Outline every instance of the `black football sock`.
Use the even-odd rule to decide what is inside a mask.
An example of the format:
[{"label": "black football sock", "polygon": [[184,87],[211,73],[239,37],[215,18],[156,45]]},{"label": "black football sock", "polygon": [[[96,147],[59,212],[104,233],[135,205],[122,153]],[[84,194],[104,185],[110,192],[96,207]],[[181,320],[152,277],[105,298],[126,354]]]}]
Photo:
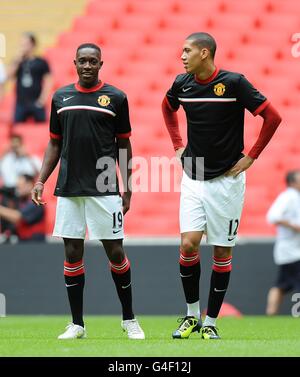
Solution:
[{"label": "black football sock", "polygon": [[180,267],[180,274],[185,296],[187,304],[191,304],[199,301],[199,285],[201,269],[200,264],[200,260],[198,251],[190,253],[186,253],[181,248],[180,253],[180,257],[179,261]]},{"label": "black football sock", "polygon": [[212,318],[217,318],[223,302],[226,293],[230,278],[231,266],[231,262],[232,256],[225,258],[218,258],[214,257],[213,272],[212,270],[210,289],[208,303],[207,315]]},{"label": "black football sock", "polygon": [[129,320],[134,318],[134,315],[132,307],[132,297],[131,278],[131,274],[130,263],[126,256],[123,261],[119,264],[114,263],[110,263],[112,277],[114,281],[116,287],[117,293],[121,303],[122,307],[122,312],[123,320]]},{"label": "black football sock", "polygon": [[83,260],[75,263],[69,263],[65,261],[64,264],[64,271],[65,283],[67,290],[71,311],[72,315],[72,319],[73,323],[84,327],[83,316],[83,294],[85,279]]}]

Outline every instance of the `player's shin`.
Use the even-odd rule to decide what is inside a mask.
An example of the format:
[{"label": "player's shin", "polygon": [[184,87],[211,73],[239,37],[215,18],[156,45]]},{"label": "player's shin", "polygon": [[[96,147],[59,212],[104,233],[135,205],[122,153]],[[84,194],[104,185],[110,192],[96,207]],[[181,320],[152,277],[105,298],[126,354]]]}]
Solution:
[{"label": "player's shin", "polygon": [[225,296],[229,282],[231,269],[231,261],[232,257],[230,256],[225,258],[221,258],[213,257],[213,268],[211,278],[211,282],[208,303],[207,315],[204,322],[203,326],[215,326],[217,318]]},{"label": "player's shin", "polygon": [[72,320],[74,324],[84,327],[83,316],[83,293],[85,281],[84,268],[83,260],[75,263],[69,263],[65,261],[64,264],[64,271],[65,283],[67,290],[70,305],[72,316]]},{"label": "player's shin", "polygon": [[199,284],[201,269],[200,264],[200,260],[198,251],[190,253],[185,253],[181,248],[179,261],[180,267],[180,274],[185,296],[187,305],[187,316],[193,316],[200,319],[199,293]]},{"label": "player's shin", "polygon": [[131,280],[131,276],[130,263],[127,257],[125,256],[124,260],[119,264],[114,263],[110,263],[112,277],[114,281],[116,288],[122,307],[123,320],[129,320],[134,318],[132,307],[132,297]]}]

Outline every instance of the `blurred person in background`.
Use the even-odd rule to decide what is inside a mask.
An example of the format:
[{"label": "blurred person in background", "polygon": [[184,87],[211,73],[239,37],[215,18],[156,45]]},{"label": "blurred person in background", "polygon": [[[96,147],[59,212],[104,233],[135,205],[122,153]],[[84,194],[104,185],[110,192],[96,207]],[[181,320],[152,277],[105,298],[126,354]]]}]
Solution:
[{"label": "blurred person in background", "polygon": [[0,100],[1,100],[4,94],[4,86],[6,79],[6,73],[4,65],[1,59],[0,60]]},{"label": "blurred person in background", "polygon": [[[0,176],[2,183],[0,189],[0,193],[1,197],[0,202],[3,206],[10,208],[16,208],[16,189],[18,177],[25,174],[33,176],[37,175],[41,166],[41,162],[39,158],[35,156],[30,156],[26,151],[23,142],[22,136],[17,134],[12,134],[10,141],[10,147],[0,160]],[[14,232],[14,224],[3,219],[1,219],[1,233],[5,234],[5,238],[9,238]]]},{"label": "blurred person in background", "polygon": [[296,170],[288,173],[286,177],[287,189],[278,196],[270,208],[267,214],[267,219],[269,223],[276,225],[277,229],[277,235],[274,247],[274,258],[275,264],[279,267],[276,284],[270,290],[268,294],[266,313],[268,315],[273,315],[277,314],[283,299],[284,295],[291,291],[300,292],[300,170]]},{"label": "blurred person in background", "polygon": [[[172,86],[168,91],[163,101],[162,108],[164,117],[177,157],[181,158],[184,171],[181,185],[180,208],[180,229],[181,235],[180,258],[180,274],[187,305],[187,315],[179,320],[180,324],[171,336],[176,339],[188,338],[192,332],[200,332],[203,339],[219,339],[216,323],[230,280],[232,252],[236,239],[244,200],[245,184],[245,171],[253,164],[270,140],[281,121],[281,117],[265,96],[260,93],[242,74],[220,69],[213,63],[217,45],[213,37],[206,33],[200,32],[189,35],[184,42],[181,59],[186,72],[177,76]],[[207,237],[207,242],[213,246],[213,261],[207,311],[203,324],[200,316],[199,286],[201,271],[199,251],[200,243],[204,233]],[[258,138],[248,154],[243,154],[244,146],[244,113],[246,109],[255,116],[260,115],[264,121]],[[184,146],[180,133],[177,115],[175,115],[181,105],[186,113],[188,134],[188,143]]]},{"label": "blurred person in background", "polygon": [[52,87],[52,80],[49,66],[46,60],[36,55],[35,51],[37,43],[35,35],[29,32],[23,34],[21,41],[20,49],[19,53],[12,63],[8,70],[8,77],[12,79],[16,79],[16,103],[14,117],[14,123],[24,122],[31,117],[37,122],[46,122],[46,111],[45,106]]},{"label": "blurred person in background", "polygon": [[17,236],[20,242],[31,241],[45,241],[45,208],[42,206],[36,206],[31,199],[31,191],[34,185],[34,177],[25,174],[18,177],[16,190],[17,196],[17,205],[15,209],[0,205],[0,217],[4,219],[15,226]]}]

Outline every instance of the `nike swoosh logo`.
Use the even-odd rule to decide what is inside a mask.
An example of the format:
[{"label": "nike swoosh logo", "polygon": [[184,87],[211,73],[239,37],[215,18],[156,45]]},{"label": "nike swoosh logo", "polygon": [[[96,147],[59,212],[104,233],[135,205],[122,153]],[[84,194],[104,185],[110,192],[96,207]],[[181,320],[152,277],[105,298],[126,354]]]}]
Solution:
[{"label": "nike swoosh logo", "polygon": [[113,229],[113,234],[115,234],[121,232],[121,230],[115,231]]},{"label": "nike swoosh logo", "polygon": [[183,88],[182,91],[185,92],[190,91],[188,90],[192,89],[192,87],[187,87],[189,88]]},{"label": "nike swoosh logo", "polygon": [[232,238],[228,238],[228,241],[232,241],[236,238],[234,237]]},{"label": "nike swoosh logo", "polygon": [[193,275],[194,274],[186,275],[182,275],[180,272],[180,276],[183,278],[192,277]]},{"label": "nike swoosh logo", "polygon": [[225,289],[220,290],[215,288],[214,288],[214,291],[217,292],[223,292],[227,290]]},{"label": "nike swoosh logo", "polygon": [[66,284],[65,286],[68,288],[69,287],[76,286],[79,284],[75,283],[77,284],[69,284],[71,285]]},{"label": "nike swoosh logo", "polygon": [[122,289],[124,289],[128,288],[131,284],[131,282],[126,286],[122,286]]},{"label": "nike swoosh logo", "polygon": [[64,102],[76,96],[71,96],[69,97],[65,97],[63,98],[63,102]]}]

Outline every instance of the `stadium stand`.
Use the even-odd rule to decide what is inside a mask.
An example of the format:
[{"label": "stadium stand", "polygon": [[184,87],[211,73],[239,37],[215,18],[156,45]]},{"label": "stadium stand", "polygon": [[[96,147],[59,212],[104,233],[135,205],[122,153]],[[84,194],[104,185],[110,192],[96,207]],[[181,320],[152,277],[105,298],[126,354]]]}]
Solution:
[{"label": "stadium stand", "polygon": [[[22,11],[18,0],[19,21],[23,20],[18,27],[20,32],[28,28],[42,35],[42,44],[45,55],[50,62],[55,77],[55,89],[77,79],[72,62],[75,48],[82,42],[91,41],[99,44],[103,49],[104,64],[101,79],[122,88],[128,95],[133,129],[132,139],[134,154],[145,157],[149,160],[151,156],[173,156],[172,146],[163,122],[160,107],[161,100],[177,74],[183,71],[180,61],[181,46],[185,36],[195,31],[207,31],[216,38],[218,45],[216,63],[223,68],[244,73],[277,107],[283,118],[283,122],[270,144],[248,172],[246,201],[240,231],[240,235],[274,235],[274,229],[265,222],[265,214],[268,207],[284,186],[283,177],[288,169],[300,167],[300,145],[297,141],[300,135],[298,124],[300,96],[299,60],[291,56],[292,35],[300,30],[299,2],[295,0],[278,1],[274,0],[246,0],[242,2],[234,0],[184,0],[143,0],[79,1],[57,0],[47,3],[47,17],[52,25],[41,34],[43,24],[34,10],[36,2],[32,0],[26,2],[26,12],[33,15],[31,21],[21,16]],[[126,233],[131,236],[152,235],[156,236],[178,235],[178,215],[179,193],[147,193],[139,192],[133,196],[131,213],[126,218]],[[26,139],[26,143],[34,153],[42,154],[48,139],[47,125],[39,126],[26,124],[17,126]],[[261,119],[246,115],[245,140],[245,153],[251,148],[260,131]],[[9,92],[1,105],[0,126],[1,148],[8,131],[7,126],[12,100]],[[47,185],[46,198],[48,205],[47,231],[51,233],[55,210],[55,199],[52,194],[56,178],[54,174]],[[185,135],[184,115],[180,112],[179,117]],[[7,20],[6,25],[8,36],[11,26]],[[58,13],[57,4],[66,11]]]}]

